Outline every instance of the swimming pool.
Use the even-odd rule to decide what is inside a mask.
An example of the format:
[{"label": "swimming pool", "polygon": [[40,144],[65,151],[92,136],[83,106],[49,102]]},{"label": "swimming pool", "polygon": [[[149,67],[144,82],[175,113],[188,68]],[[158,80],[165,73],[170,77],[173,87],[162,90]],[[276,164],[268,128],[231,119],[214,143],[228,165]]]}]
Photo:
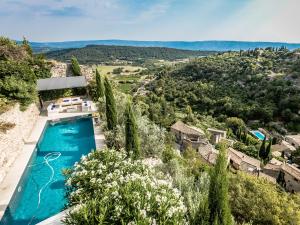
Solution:
[{"label": "swimming pool", "polygon": [[250,132],[252,133],[252,134],[256,136],[259,140],[264,140],[265,136],[264,134],[257,130],[254,130]]},{"label": "swimming pool", "polygon": [[0,223],[2,225],[6,224],[11,225],[24,225],[35,224],[63,210],[66,202],[65,196],[66,192],[64,186],[64,177],[62,173],[62,169],[70,167],[84,155],[95,149],[95,143],[93,125],[91,116],[86,118],[80,118],[62,121],[55,123],[48,122],[24,173],[4,215]]}]

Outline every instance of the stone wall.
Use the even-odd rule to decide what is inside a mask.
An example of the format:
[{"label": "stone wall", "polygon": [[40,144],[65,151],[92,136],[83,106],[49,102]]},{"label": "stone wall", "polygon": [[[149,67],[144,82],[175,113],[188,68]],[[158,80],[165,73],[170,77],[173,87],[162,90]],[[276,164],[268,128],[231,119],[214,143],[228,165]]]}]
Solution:
[{"label": "stone wall", "polygon": [[35,104],[31,104],[24,112],[20,111],[18,103],[7,112],[0,115],[0,121],[14,123],[15,127],[4,132],[0,132],[0,184],[8,171],[8,170],[22,150],[24,145],[24,141],[29,138],[29,136],[34,126],[39,114],[39,109]]},{"label": "stone wall", "polygon": [[[52,65],[51,71],[52,77],[61,77],[72,76],[71,65],[66,63],[56,61],[52,60],[54,61],[51,61]],[[85,65],[80,65],[81,71],[88,81],[92,79],[94,73],[94,69],[93,66]]]}]

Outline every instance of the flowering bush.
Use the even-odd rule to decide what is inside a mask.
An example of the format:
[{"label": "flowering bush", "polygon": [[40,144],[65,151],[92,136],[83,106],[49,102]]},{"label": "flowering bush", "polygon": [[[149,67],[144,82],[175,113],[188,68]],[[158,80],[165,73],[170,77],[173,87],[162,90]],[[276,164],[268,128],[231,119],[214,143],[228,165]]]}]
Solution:
[{"label": "flowering bush", "polygon": [[186,224],[184,217],[186,212],[186,208],[183,202],[180,192],[176,189],[172,187],[172,182],[170,177],[162,179],[157,175],[154,175],[154,171],[150,168],[146,167],[139,159],[135,161],[126,157],[126,152],[107,149],[93,151],[87,156],[83,156],[80,162],[76,164],[73,169],[66,172],[69,195],[68,193],[69,204],[72,208],[65,219],[65,224],[87,224],[91,225],[96,224],[137,224],[141,225],[152,224]]}]

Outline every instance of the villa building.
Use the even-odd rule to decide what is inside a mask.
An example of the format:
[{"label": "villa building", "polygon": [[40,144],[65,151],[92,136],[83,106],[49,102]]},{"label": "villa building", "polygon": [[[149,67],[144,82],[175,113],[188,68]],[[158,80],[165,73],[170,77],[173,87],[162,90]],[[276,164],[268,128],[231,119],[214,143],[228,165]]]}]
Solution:
[{"label": "villa building", "polygon": [[259,172],[261,168],[260,165],[260,161],[254,158],[250,157],[245,154],[234,149],[230,147],[229,149],[228,147],[228,153],[230,160],[230,164],[231,164],[233,168],[250,173],[254,174]]},{"label": "villa building", "polygon": [[202,145],[208,144],[205,134],[201,129],[193,126],[190,126],[180,121],[177,122],[171,126],[171,132],[175,135],[176,141],[176,142],[180,147],[180,149],[184,149],[190,146],[195,149],[198,149],[199,146]]},{"label": "villa building", "polygon": [[226,139],[226,131],[214,129],[212,128],[208,128],[207,130],[211,135],[211,136],[210,140],[212,144],[216,144],[220,142],[222,139]]}]

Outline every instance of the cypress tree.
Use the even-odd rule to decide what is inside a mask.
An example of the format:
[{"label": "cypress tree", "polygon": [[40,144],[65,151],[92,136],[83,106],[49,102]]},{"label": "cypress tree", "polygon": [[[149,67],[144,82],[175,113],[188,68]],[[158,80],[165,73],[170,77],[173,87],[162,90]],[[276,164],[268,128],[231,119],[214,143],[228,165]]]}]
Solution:
[{"label": "cypress tree", "polygon": [[194,116],[192,109],[189,105],[186,107],[186,113],[185,122],[192,122],[190,123],[194,122],[195,119]]},{"label": "cypress tree", "polygon": [[265,159],[266,155],[266,149],[265,145],[266,139],[266,135],[260,147],[259,153],[259,157],[262,159]]},{"label": "cypress tree", "polygon": [[113,93],[112,88],[107,77],[105,77],[104,84],[105,90],[106,108],[106,114],[107,126],[109,130],[113,130],[116,128],[117,124],[117,117],[116,106],[114,97]]},{"label": "cypress tree", "polygon": [[242,137],[242,142],[246,144],[247,134],[246,132],[243,132]]},{"label": "cypress tree", "polygon": [[97,68],[96,71],[96,91],[97,97],[98,99],[103,97],[104,95],[104,87],[103,85],[102,78]]},{"label": "cypress tree", "polygon": [[208,200],[209,216],[209,224],[216,225],[232,225],[232,221],[228,197],[228,188],[227,165],[227,157],[226,150],[225,146],[221,146],[215,167],[213,169],[210,175],[210,183]]},{"label": "cypress tree", "polygon": [[283,187],[287,186],[286,185],[285,179],[285,175],[283,171],[281,169],[276,180],[278,184],[282,186]]},{"label": "cypress tree", "polygon": [[132,102],[128,101],[126,106],[125,113],[125,148],[128,153],[132,152],[133,154],[133,158],[136,159],[140,157],[140,144],[138,134],[137,126],[135,116],[132,109],[131,103]]},{"label": "cypress tree", "polygon": [[246,135],[246,139],[245,144],[248,146],[250,143],[250,139],[248,135]]},{"label": "cypress tree", "polygon": [[73,56],[71,60],[71,65],[72,71],[74,76],[81,76],[81,71],[77,58]]},{"label": "cypress tree", "polygon": [[266,160],[270,160],[271,158],[272,152],[271,151],[272,139],[270,139],[268,145],[266,149],[266,154],[265,158]]}]

